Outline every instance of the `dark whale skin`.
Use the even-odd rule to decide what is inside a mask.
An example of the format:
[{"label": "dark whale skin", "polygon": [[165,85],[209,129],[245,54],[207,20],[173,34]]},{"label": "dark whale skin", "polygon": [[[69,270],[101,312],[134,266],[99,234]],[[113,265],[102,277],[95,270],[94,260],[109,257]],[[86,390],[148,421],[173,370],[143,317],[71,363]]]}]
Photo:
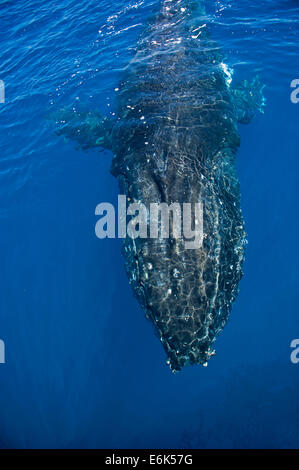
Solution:
[{"label": "dark whale skin", "polygon": [[183,239],[124,238],[123,249],[126,269],[133,291],[146,312],[146,317],[151,320],[167,355],[167,362],[174,373],[189,364],[207,364],[210,357],[214,355],[213,344],[227,322],[241,280],[246,238],[240,204],[240,187],[235,168],[236,154],[240,141],[236,122],[247,123],[263,105],[262,87],[257,78],[250,82],[245,81],[235,89],[231,88],[218,45],[210,39],[206,31],[204,10],[200,2],[164,0],[160,14],[149,24],[139,41],[134,58],[128,66],[117,92],[117,117],[112,122],[96,113],[79,113],[74,117],[64,110],[59,117],[67,123],[58,133],[78,141],[82,148],[102,146],[111,149],[113,153],[111,172],[118,180],[121,194],[125,194],[129,202],[142,202],[147,207],[152,203],[184,203],[202,202],[204,243],[197,249],[186,249]]},{"label": "dark whale skin", "polygon": [[124,239],[124,254],[127,273],[134,292],[153,323],[166,352],[171,369],[178,372],[185,364],[206,363],[213,352],[211,347],[227,320],[241,280],[244,254],[245,234],[240,205],[240,190],[235,168],[235,156],[239,143],[236,115],[227,82],[227,78],[220,64],[222,59],[217,48],[202,31],[203,40],[193,39],[188,22],[189,11],[180,15],[173,4],[174,14],[162,12],[156,23],[145,32],[134,60],[130,65],[129,73],[121,85],[118,94],[118,124],[113,128],[112,141],[118,143],[112,165],[112,174],[118,178],[121,193],[127,195],[130,201],[143,203],[148,207],[151,202],[181,203],[201,201],[203,205],[204,235],[203,246],[196,250],[186,249],[182,240],[166,239]]}]

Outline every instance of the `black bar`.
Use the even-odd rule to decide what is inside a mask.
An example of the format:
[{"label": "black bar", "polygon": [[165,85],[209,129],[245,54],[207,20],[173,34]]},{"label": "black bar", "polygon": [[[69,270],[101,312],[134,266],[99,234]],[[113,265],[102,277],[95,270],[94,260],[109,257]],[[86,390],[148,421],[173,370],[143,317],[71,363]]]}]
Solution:
[{"label": "black bar", "polygon": [[299,456],[299,449],[198,449],[184,449],[180,450],[176,449],[163,450],[159,449],[120,449],[118,450],[104,449],[4,449],[0,450],[0,458],[12,456],[23,457],[31,456],[42,457],[49,457],[53,456],[66,457],[86,457],[90,456],[95,457],[108,469],[115,466],[121,467],[124,466],[131,468],[143,468],[147,467],[154,468],[158,468],[165,465],[170,466],[177,465],[191,468],[194,465],[202,465],[203,458],[222,457],[266,457],[268,458],[282,456]]}]

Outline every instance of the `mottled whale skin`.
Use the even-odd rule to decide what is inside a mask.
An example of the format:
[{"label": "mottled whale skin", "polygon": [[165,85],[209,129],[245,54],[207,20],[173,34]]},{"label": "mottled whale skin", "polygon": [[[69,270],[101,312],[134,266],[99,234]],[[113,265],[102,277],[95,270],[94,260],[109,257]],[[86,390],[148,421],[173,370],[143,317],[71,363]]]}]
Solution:
[{"label": "mottled whale skin", "polygon": [[167,362],[173,372],[178,371],[188,364],[206,364],[213,353],[213,343],[227,322],[242,274],[246,237],[240,205],[240,189],[235,167],[235,157],[239,145],[238,122],[247,123],[263,105],[262,86],[257,78],[233,88],[218,45],[208,37],[204,8],[200,2],[164,0],[160,12],[148,26],[139,41],[135,55],[121,81],[116,97],[117,117],[112,121],[95,112],[73,114],[65,110],[60,113],[60,121],[65,123],[59,132],[79,142],[82,148],[101,146],[111,149],[114,154],[111,171],[118,180],[121,194],[126,194],[129,202],[143,202],[148,208],[150,203],[201,202],[203,206],[203,245],[197,249],[186,249],[183,239],[125,239],[123,249],[127,273],[134,292],[153,324],[167,355]]}]

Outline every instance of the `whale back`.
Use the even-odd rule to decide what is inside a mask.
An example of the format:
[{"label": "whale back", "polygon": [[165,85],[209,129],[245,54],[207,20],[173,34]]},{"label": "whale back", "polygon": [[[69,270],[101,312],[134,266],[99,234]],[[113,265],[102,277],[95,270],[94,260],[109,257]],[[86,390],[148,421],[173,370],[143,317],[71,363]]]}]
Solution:
[{"label": "whale back", "polygon": [[168,356],[168,363],[173,371],[180,370],[184,365],[198,363],[205,364],[213,354],[212,344],[227,321],[242,275],[245,240],[245,232],[240,206],[240,190],[235,168],[235,154],[239,144],[235,111],[227,78],[218,46],[209,37],[203,15],[194,22],[194,2],[164,2],[161,13],[141,36],[135,55],[126,72],[118,91],[118,119],[113,131],[112,139],[116,144],[111,172],[119,179],[120,190],[131,202],[141,202],[148,207],[153,203],[202,203],[204,240],[200,249],[185,249],[184,239],[124,239],[124,254],[127,273],[134,291],[152,322]]},{"label": "whale back", "polygon": [[[128,236],[124,239],[123,250],[128,277],[134,292],[144,309],[164,347],[172,371],[178,371],[188,364],[205,364],[214,353],[213,343],[226,324],[241,281],[246,238],[240,203],[240,189],[235,167],[236,152],[240,141],[236,122],[248,123],[256,113],[264,108],[263,86],[257,76],[251,81],[245,80],[232,89],[231,77],[219,47],[209,36],[207,19],[202,2],[189,0],[163,0],[160,11],[148,24],[137,45],[134,57],[124,71],[120,84],[116,91],[116,117],[112,119],[97,112],[76,112],[68,108],[52,113],[52,119],[61,125],[57,133],[78,142],[81,148],[103,147],[113,151],[111,172],[118,179],[120,190],[130,203],[140,203],[148,209],[154,203],[171,207],[177,203],[182,208],[186,204],[201,205],[202,243],[190,249],[186,247],[186,235],[149,237],[151,220],[147,219],[147,236],[137,238]],[[169,229],[174,227],[173,214],[169,221]],[[162,222],[158,220],[160,231]]]}]

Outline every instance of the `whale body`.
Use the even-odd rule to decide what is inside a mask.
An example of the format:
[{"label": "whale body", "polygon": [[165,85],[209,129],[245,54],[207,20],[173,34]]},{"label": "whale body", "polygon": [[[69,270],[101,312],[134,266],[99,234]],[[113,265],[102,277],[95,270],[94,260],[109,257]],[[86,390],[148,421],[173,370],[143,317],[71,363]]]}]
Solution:
[{"label": "whale body", "polygon": [[135,55],[126,71],[116,92],[116,117],[113,121],[97,112],[77,113],[63,109],[54,119],[62,124],[58,132],[79,142],[81,148],[104,147],[113,151],[111,172],[118,180],[121,194],[127,195],[128,201],[142,203],[148,207],[152,203],[180,204],[201,202],[203,209],[203,243],[198,249],[186,249],[183,238],[125,238],[123,244],[126,270],[133,290],[162,343],[167,356],[167,362],[173,372],[178,371],[188,364],[206,364],[214,354],[213,343],[226,324],[241,281],[246,237],[240,203],[240,188],[235,166],[236,153],[240,143],[237,124],[248,123],[257,111],[262,111],[264,106],[263,87],[258,78],[240,83],[234,87],[219,47],[209,36],[206,14],[202,3],[185,0],[163,0],[159,14],[147,26],[138,43]]}]

